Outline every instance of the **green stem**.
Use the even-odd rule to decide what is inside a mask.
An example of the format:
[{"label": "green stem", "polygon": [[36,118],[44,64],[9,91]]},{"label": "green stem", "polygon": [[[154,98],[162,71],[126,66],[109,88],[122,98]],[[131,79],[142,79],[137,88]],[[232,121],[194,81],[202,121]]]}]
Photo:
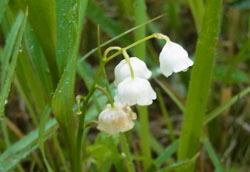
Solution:
[{"label": "green stem", "polygon": [[76,144],[76,162],[78,169],[79,167],[78,171],[81,171],[80,162],[81,161],[81,157],[82,141],[82,136],[84,131],[85,113],[86,113],[89,100],[94,93],[96,88],[95,85],[96,87],[97,80],[98,80],[102,70],[102,65],[103,67],[104,63],[102,60],[100,63],[100,66],[97,73],[96,73],[94,82],[93,82],[92,86],[89,91],[83,104],[82,111],[81,109],[82,114],[80,115],[79,116],[79,121],[77,133]]},{"label": "green stem", "polygon": [[107,90],[107,89],[102,87],[98,85],[94,86],[97,87],[95,88],[101,91],[105,94],[108,99],[110,104],[111,104],[112,107],[114,107],[114,101],[111,95]]},{"label": "green stem", "polygon": [[153,38],[156,38],[156,34],[155,33],[153,34],[148,36],[129,45],[123,48],[112,55],[108,57],[107,58],[107,62],[108,62],[114,58],[115,57],[121,54],[123,52],[121,51],[127,50],[141,43]]},{"label": "green stem", "polygon": [[135,76],[134,73],[133,68],[128,54],[126,50],[123,49],[122,52],[125,59],[129,66],[129,68],[131,73],[131,77],[133,80]]},{"label": "green stem", "polygon": [[120,141],[122,150],[125,154],[126,161],[127,171],[130,172],[135,172],[134,166],[133,164],[133,160],[130,152],[129,147],[128,141],[125,134],[120,134]]}]

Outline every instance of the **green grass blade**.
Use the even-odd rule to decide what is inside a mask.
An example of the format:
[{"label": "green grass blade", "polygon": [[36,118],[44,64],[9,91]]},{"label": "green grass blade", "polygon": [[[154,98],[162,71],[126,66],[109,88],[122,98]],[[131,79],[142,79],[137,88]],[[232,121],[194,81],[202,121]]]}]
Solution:
[{"label": "green grass blade", "polygon": [[30,0],[24,1],[26,0],[20,0],[23,1],[19,4],[23,6],[23,8],[26,8],[26,4],[27,2],[29,13],[29,21],[31,24],[42,48],[46,58],[54,83],[56,83],[57,82],[59,78],[58,73],[55,67],[56,65],[56,41],[57,43],[56,36],[56,1],[54,0]]},{"label": "green grass blade", "polygon": [[1,0],[0,3],[0,24],[2,20],[2,19],[4,15],[5,9],[9,1],[10,0]]},{"label": "green grass blade", "polygon": [[[79,0],[56,0],[56,4],[57,24],[57,37],[56,56],[58,69],[60,74],[62,74],[66,66],[71,59],[73,54],[75,55],[79,45],[77,43],[79,38],[80,26],[80,11],[81,5],[85,6],[86,9],[87,4],[88,0],[82,1],[81,0],[82,5]],[[81,15],[83,15],[84,11],[83,12],[82,10]]]},{"label": "green grass blade", "polygon": [[[147,20],[146,5],[144,1],[145,0],[135,0],[134,4],[134,8],[135,26],[136,26],[146,22]],[[144,42],[135,47],[135,56],[139,58],[146,59],[146,42]],[[146,38],[146,25],[135,30],[134,34],[135,36],[135,40],[139,40],[144,38],[145,36]]]},{"label": "green grass blade", "polygon": [[[191,164],[193,164],[195,162],[199,155],[199,154],[198,152],[195,156],[188,160],[179,161],[169,165],[169,166],[158,171],[161,172],[171,172],[175,171],[174,172],[180,169],[182,169],[190,165]],[[184,171],[187,172],[191,172],[189,171]],[[183,170],[182,172],[184,172]]]},{"label": "green grass blade", "polygon": [[45,91],[48,98],[49,98],[52,91],[54,90],[55,86],[53,83],[50,70],[48,65],[44,54],[37,38],[34,32],[30,26],[28,25],[24,36],[25,43],[25,47],[28,55],[32,63],[33,69],[34,67],[34,73],[36,73]]},{"label": "green grass blade", "polygon": [[11,57],[12,55],[12,57],[9,64],[5,64],[7,65],[6,70],[6,75],[4,78],[3,84],[0,93],[0,118],[4,115],[4,111],[5,103],[6,101],[10,90],[11,84],[14,78],[15,71],[19,49],[24,31],[26,21],[26,17],[23,13],[19,13],[19,15],[16,20],[17,23],[23,23],[18,27],[17,28],[15,24],[13,29],[16,30],[18,30],[18,34],[13,36],[16,36],[14,45],[13,43],[11,47],[7,46],[5,47],[9,48],[5,50],[3,51],[8,52],[10,47],[11,50],[12,49]]},{"label": "green grass blade", "polygon": [[48,96],[49,96],[46,92],[42,84],[33,68],[33,67],[25,51],[19,52],[19,56],[16,71],[16,79],[19,85],[21,90],[18,90],[25,94],[25,96],[32,106],[32,111],[34,111],[37,115],[41,114],[48,100]]},{"label": "green grass blade", "polygon": [[45,131],[46,124],[49,120],[49,116],[51,112],[51,109],[47,106],[46,106],[41,116],[41,120],[39,126],[38,132],[39,132],[38,140],[38,144],[42,154],[44,162],[48,171],[49,172],[53,172],[53,171],[46,157],[44,144],[46,137],[46,129]]},{"label": "green grass blade", "polygon": [[158,16],[140,25],[134,27],[120,34],[105,42],[101,44],[100,45],[100,46],[93,49],[88,52],[82,57],[80,58],[78,63],[79,63],[84,60],[91,56],[93,53],[97,52],[98,48],[104,47],[105,46],[118,39],[122,37],[127,34],[131,33],[131,32],[148,24],[153,22],[153,21],[157,20],[165,15],[161,15],[159,16]]},{"label": "green grass blade", "polygon": [[217,155],[209,140],[207,138],[203,140],[203,143],[206,150],[216,170],[216,172],[225,172],[221,163],[218,156]]},{"label": "green grass blade", "polygon": [[[143,107],[137,106],[138,111],[140,120],[139,127],[140,147],[142,156],[144,157],[143,162],[143,167],[145,171],[149,168],[151,163],[152,163],[151,149],[150,144],[150,139],[149,122],[148,115],[149,117],[148,109],[147,107]],[[135,25],[139,25],[146,22],[147,20],[146,5],[144,1],[145,0],[136,0],[134,3],[134,11]],[[147,59],[146,58],[146,43],[144,42],[135,47],[134,55],[139,58],[143,60]],[[146,26],[144,26],[139,28],[134,31],[135,41],[143,38],[146,37]]]},{"label": "green grass blade", "polygon": [[[70,158],[72,171],[77,170],[78,166],[76,158],[76,144],[75,142],[77,126],[76,125],[76,116],[73,112],[74,98],[74,91],[75,79],[77,56],[79,44],[81,29],[81,17],[84,17],[80,13],[82,13],[86,4],[86,1],[78,1],[74,0],[70,1],[61,0],[57,0],[58,9],[57,13],[61,19],[58,24],[58,37],[63,37],[57,43],[57,56],[58,66],[61,72],[64,69],[63,73],[60,80],[52,99],[52,109],[59,123],[60,127],[63,132],[65,136],[64,138],[68,148],[69,158]],[[63,57],[67,59],[66,61],[58,56],[64,51]],[[64,10],[68,10],[65,17]],[[66,28],[70,30],[65,31]],[[63,35],[66,34],[67,36]]]},{"label": "green grass blade", "polygon": [[6,75],[9,65],[11,57],[13,53],[14,47],[15,49],[15,44],[17,40],[17,36],[20,31],[20,28],[22,24],[23,20],[23,14],[19,14],[19,15],[16,19],[10,31],[7,36],[7,38],[6,45],[4,49],[3,54],[1,57],[1,88],[3,84],[3,83],[6,79]]},{"label": "green grass blade", "polygon": [[222,112],[234,104],[238,101],[245,96],[250,93],[250,87],[247,88],[236,95],[234,96],[223,104],[214,109],[214,110],[205,116],[204,120],[203,125],[205,125],[221,114]]},{"label": "green grass blade", "polygon": [[168,131],[170,138],[171,141],[174,141],[175,139],[175,137],[173,125],[171,120],[170,117],[169,113],[164,102],[164,100],[160,90],[157,88],[156,90],[159,103],[162,115],[163,115],[163,118],[166,125],[166,127]]},{"label": "green grass blade", "polygon": [[[8,171],[12,169],[24,158],[32,151],[38,147],[38,140],[39,132],[37,128],[36,130],[35,130],[23,138],[11,146],[4,152],[0,155],[0,171]],[[57,124],[56,120],[51,120],[46,124],[45,131],[45,138],[49,138],[55,131],[57,128]]]},{"label": "green grass blade", "polygon": [[[211,82],[211,77],[213,69],[213,65],[216,46],[220,29],[220,24],[222,9],[222,0],[211,0],[207,2],[202,26],[196,49],[195,56],[195,62],[194,66],[192,70],[191,79],[189,86],[188,94],[186,103],[185,112],[180,139],[180,146],[178,150],[178,160],[185,160],[190,158],[194,156],[197,152],[199,148],[199,140],[201,136],[202,132],[202,125],[206,108]],[[193,171],[194,166],[192,165],[186,169],[181,169],[184,170]]]},{"label": "green grass blade", "polygon": [[[88,7],[86,13],[88,18],[96,24],[100,25],[100,28],[113,37],[120,34],[124,32],[124,30],[116,21],[112,19],[99,7],[92,1],[89,1]],[[121,39],[118,40],[124,44],[128,44],[132,42],[132,39],[127,35],[126,35]]]},{"label": "green grass blade", "polygon": [[54,95],[52,99],[52,106],[53,112],[55,116],[59,123],[60,127],[64,134],[64,138],[68,145],[67,146],[69,150],[70,158],[72,162],[72,168],[75,168],[73,164],[74,163],[75,151],[75,142],[74,140],[76,136],[76,117],[74,113],[73,114],[74,94],[75,75],[76,63],[76,57],[73,57],[73,58],[68,64],[60,80]]},{"label": "green grass blade", "polygon": [[176,152],[179,145],[179,141],[177,140],[170,145],[156,158],[155,163],[156,167],[159,167]]},{"label": "green grass blade", "polygon": [[179,99],[179,98],[172,93],[171,90],[170,90],[159,80],[155,77],[153,78],[155,81],[163,90],[176,104],[183,113],[185,108],[183,104]]},{"label": "green grass blade", "polygon": [[204,8],[205,10],[204,5],[205,7],[203,0],[188,0],[190,8],[191,8],[192,15],[193,15],[197,31],[199,32],[201,30],[203,15],[204,17]]}]

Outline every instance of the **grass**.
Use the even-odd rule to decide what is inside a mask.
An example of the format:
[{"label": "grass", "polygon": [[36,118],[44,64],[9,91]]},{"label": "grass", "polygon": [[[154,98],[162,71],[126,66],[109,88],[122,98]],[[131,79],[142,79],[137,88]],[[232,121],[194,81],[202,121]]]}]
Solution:
[{"label": "grass", "polygon": [[[250,17],[248,0],[223,1],[219,0],[157,1],[134,0],[122,1],[52,0],[12,0],[14,1],[2,0],[0,4],[0,126],[0,171],[62,171],[71,172],[90,171],[144,172],[165,171],[195,171],[246,172],[250,167],[249,112],[249,69]],[[131,108],[138,114],[134,128],[128,132],[111,136],[97,130],[96,125],[99,114],[116,93],[116,87],[113,83],[113,74],[114,68],[122,58],[122,50],[109,52],[107,56],[108,62],[101,60],[106,49],[112,46],[122,47],[132,56],[138,57],[146,62],[153,75],[149,82],[157,92],[157,99],[151,106]],[[169,36],[171,40],[180,44],[186,49],[195,63],[191,70],[166,78],[160,73],[158,56],[165,43],[154,38],[154,32],[160,32]],[[106,94],[113,95],[107,99]]]}]

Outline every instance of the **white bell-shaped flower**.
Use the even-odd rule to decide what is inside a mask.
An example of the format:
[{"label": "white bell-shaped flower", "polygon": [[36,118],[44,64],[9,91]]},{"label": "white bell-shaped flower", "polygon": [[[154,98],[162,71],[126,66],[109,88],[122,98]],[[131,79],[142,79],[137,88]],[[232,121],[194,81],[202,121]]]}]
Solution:
[{"label": "white bell-shaped flower", "polygon": [[162,73],[167,77],[171,75],[173,73],[181,72],[182,71],[186,71],[188,68],[189,67],[193,65],[193,61],[190,59],[189,59],[187,51],[181,46],[179,44],[169,41],[167,41],[162,50],[160,54],[160,68]]},{"label": "white bell-shaped flower", "polygon": [[[134,72],[134,76],[137,77],[145,79],[149,79],[151,77],[152,73],[147,67],[144,61],[143,61],[136,57],[131,57],[130,60],[131,65]],[[115,67],[114,73],[115,71],[115,84],[117,84],[117,85],[125,79],[131,76],[131,73],[128,62],[124,59]]]},{"label": "white bell-shaped flower", "polygon": [[136,104],[139,105],[143,106],[152,104],[153,100],[156,99],[156,94],[154,90],[152,88],[148,80],[137,77],[136,76],[133,80],[131,77],[129,77],[125,79],[125,80],[118,84],[117,94],[116,99],[120,102],[125,105],[131,106]]},{"label": "white bell-shaped flower", "polygon": [[106,107],[100,114],[98,120],[98,124],[97,129],[98,129],[105,132],[106,133],[112,135],[127,131],[133,128],[134,126],[133,120],[137,119],[136,118],[136,115],[131,109],[129,106],[123,106],[122,104],[118,103],[114,103],[114,107],[112,107],[109,103]]}]

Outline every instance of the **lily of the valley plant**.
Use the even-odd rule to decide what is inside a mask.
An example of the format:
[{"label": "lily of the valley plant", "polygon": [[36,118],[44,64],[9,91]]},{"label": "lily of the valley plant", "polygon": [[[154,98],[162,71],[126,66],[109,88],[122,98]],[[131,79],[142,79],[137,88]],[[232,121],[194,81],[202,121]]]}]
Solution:
[{"label": "lily of the valley plant", "polygon": [[[127,52],[127,48],[114,47],[110,47],[104,52],[104,56],[102,60],[106,63],[107,62],[114,58],[112,56],[107,58],[107,54],[112,50],[120,51],[124,58],[114,69],[115,79],[114,83],[117,88],[114,99],[109,92],[109,88],[100,88],[100,86],[96,87],[105,93],[109,100],[109,104],[105,108],[100,114],[98,118],[98,122],[97,129],[98,129],[110,135],[117,134],[121,132],[125,132],[133,128],[134,126],[133,120],[137,119],[136,118],[136,113],[132,111],[131,106],[136,105],[142,106],[146,106],[151,105],[156,98],[156,94],[149,81],[152,73],[148,68],[144,61],[143,61],[138,57],[129,57]],[[176,43],[171,41],[168,37],[160,33],[156,33],[149,36],[141,40],[134,43],[133,46],[138,44],[143,41],[153,38],[164,39],[166,42],[163,48],[160,53],[159,58],[160,68],[161,72],[164,76],[168,77],[174,73],[185,71],[191,66],[193,65],[193,61],[189,58],[186,50],[180,45]]]}]

